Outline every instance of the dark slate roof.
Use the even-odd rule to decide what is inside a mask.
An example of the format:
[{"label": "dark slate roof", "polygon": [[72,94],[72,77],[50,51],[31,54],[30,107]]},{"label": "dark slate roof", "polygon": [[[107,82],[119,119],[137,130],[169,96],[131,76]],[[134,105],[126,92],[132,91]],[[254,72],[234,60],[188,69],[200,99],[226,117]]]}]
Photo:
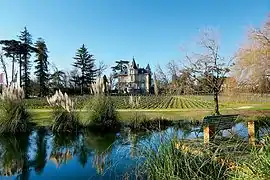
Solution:
[{"label": "dark slate roof", "polygon": [[142,74],[147,73],[147,70],[143,68],[139,68],[138,70],[138,74]]},{"label": "dark slate roof", "polygon": [[149,64],[147,64],[146,70],[149,70],[150,72],[151,69]]},{"label": "dark slate roof", "polygon": [[133,58],[131,66],[132,68],[137,69],[137,67],[134,57]]}]

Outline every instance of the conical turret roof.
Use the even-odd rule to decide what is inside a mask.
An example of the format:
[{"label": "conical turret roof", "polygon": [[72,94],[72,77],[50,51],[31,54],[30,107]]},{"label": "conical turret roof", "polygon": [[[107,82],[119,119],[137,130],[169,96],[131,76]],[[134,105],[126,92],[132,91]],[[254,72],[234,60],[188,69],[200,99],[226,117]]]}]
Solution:
[{"label": "conical turret roof", "polygon": [[137,67],[134,57],[133,58],[131,65],[132,68],[137,69]]}]

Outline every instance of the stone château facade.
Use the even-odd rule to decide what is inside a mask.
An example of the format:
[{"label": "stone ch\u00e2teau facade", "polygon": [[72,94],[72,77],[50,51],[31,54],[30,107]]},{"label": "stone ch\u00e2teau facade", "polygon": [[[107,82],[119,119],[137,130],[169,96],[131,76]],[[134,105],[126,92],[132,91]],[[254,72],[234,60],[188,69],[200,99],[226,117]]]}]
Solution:
[{"label": "stone ch\u00e2teau facade", "polygon": [[151,69],[149,64],[145,67],[147,68],[140,68],[138,63],[137,65],[134,58],[133,58],[132,62],[129,62],[127,67],[125,68],[119,73],[118,78],[118,90],[130,93],[148,93],[150,92],[151,84]]}]

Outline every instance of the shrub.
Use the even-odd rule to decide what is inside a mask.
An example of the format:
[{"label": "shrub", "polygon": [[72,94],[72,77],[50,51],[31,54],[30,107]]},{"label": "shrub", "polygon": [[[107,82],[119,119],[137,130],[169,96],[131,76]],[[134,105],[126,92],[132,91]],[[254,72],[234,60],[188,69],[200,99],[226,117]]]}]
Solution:
[{"label": "shrub", "polygon": [[0,133],[8,132],[11,133],[21,132],[25,132],[30,130],[31,125],[29,121],[29,114],[26,109],[24,103],[23,98],[24,100],[24,92],[22,88],[13,86],[9,86],[4,88],[1,96],[1,109],[0,107],[1,112],[0,129]]},{"label": "shrub", "polygon": [[56,91],[55,95],[50,98],[47,97],[47,101],[49,104],[49,105],[53,107],[53,115],[52,113],[53,118],[52,131],[58,131],[56,132],[65,131],[77,131],[80,126],[79,127],[79,123],[74,105],[74,102],[70,99],[66,93],[64,94],[59,90],[60,91]]},{"label": "shrub", "polygon": [[87,126],[98,127],[102,129],[113,129],[119,127],[120,124],[118,120],[118,115],[114,104],[110,96],[101,95],[97,95],[92,99],[86,107],[87,113],[86,117],[84,117],[83,125]]},{"label": "shrub", "polygon": [[128,122],[127,126],[131,128],[132,130],[139,131],[144,130],[142,131],[149,130],[162,130],[169,126],[170,126],[173,124],[172,121],[166,120],[168,119],[161,118],[151,119],[144,114],[143,114],[140,112],[135,111],[132,115],[130,120]]}]

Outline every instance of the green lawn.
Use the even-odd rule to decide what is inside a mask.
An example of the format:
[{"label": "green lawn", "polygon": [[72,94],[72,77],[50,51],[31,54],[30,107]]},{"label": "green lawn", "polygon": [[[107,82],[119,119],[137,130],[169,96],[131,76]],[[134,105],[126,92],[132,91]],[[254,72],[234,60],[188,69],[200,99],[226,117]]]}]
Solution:
[{"label": "green lawn", "polygon": [[[128,96],[111,96],[119,113],[120,119],[123,121],[131,119],[135,114],[144,115],[150,119],[163,118],[171,120],[202,120],[204,116],[211,115],[214,109],[213,96],[146,96],[132,97],[132,102],[138,102],[135,109],[130,105],[131,98]],[[240,114],[251,119],[260,116],[270,115],[270,98],[253,95],[237,96],[234,97],[220,96],[220,110],[221,114]],[[50,117],[51,110],[45,99],[34,99],[26,100],[26,104],[30,111],[31,112],[33,121],[41,125],[49,125],[52,121]],[[85,103],[94,97],[89,96],[84,97],[72,97],[79,104],[79,108],[82,108]],[[83,115],[85,112],[82,112]]]},{"label": "green lawn", "polygon": [[[118,110],[119,116],[121,121],[125,121],[130,119],[135,116],[135,114],[139,115],[143,115],[149,118],[149,119],[162,118],[170,120],[202,120],[204,116],[211,115],[213,111],[212,109],[157,109],[153,110],[149,109],[120,109]],[[243,116],[244,118],[253,119],[253,121],[256,117],[261,116],[270,115],[270,110],[269,106],[257,106],[253,108],[225,108],[221,109],[221,114],[239,114]],[[52,120],[51,118],[51,114],[52,110],[46,109],[31,109],[30,112],[32,116],[33,122],[34,122],[42,126],[46,126],[51,124]],[[85,111],[81,111],[82,115],[87,112]]]}]

